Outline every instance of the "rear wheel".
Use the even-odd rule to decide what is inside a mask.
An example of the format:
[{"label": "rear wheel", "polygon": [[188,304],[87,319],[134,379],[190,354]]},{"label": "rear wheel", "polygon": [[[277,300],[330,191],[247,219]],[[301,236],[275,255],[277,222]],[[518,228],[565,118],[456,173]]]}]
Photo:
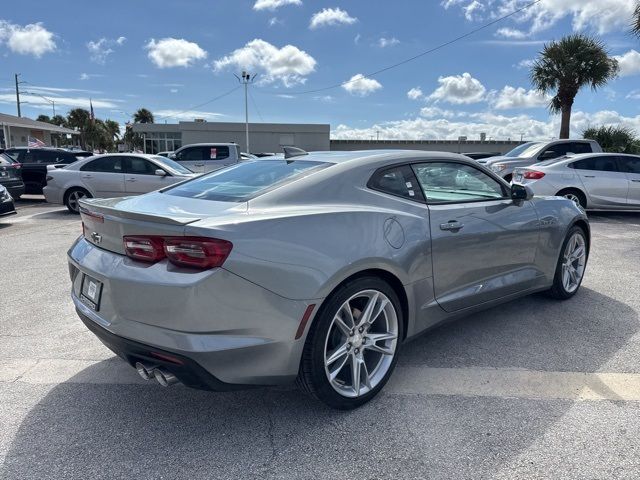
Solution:
[{"label": "rear wheel", "polygon": [[583,208],[586,208],[586,198],[584,194],[580,191],[576,189],[566,189],[557,193],[557,196],[562,196],[573,201],[575,203]]},{"label": "rear wheel", "polygon": [[331,407],[345,410],[355,408],[369,401],[383,388],[395,366],[403,332],[402,313],[397,295],[387,283],[376,277],[361,277],[340,287],[321,308],[307,337],[298,380],[302,388]]},{"label": "rear wheel", "polygon": [[78,214],[79,212],[79,201],[83,198],[91,198],[91,194],[86,190],[78,187],[75,187],[70,189],[65,193],[64,202],[70,212]]},{"label": "rear wheel", "polygon": [[588,250],[586,236],[584,230],[578,226],[574,226],[569,231],[564,241],[558,261],[555,273],[553,286],[547,293],[554,298],[563,300],[568,299],[575,295],[580,287],[585,271],[588,255]]}]

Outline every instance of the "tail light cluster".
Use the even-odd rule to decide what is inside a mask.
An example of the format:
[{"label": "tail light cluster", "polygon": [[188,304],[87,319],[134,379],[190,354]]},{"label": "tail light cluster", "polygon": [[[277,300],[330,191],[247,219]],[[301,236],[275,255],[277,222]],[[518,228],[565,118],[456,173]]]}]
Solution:
[{"label": "tail light cluster", "polygon": [[123,236],[125,254],[132,259],[153,263],[166,258],[173,264],[184,267],[200,269],[208,269],[222,266],[231,251],[233,246],[231,242],[225,240],[205,237],[144,236]]},{"label": "tail light cluster", "polygon": [[529,171],[525,171],[524,174],[524,178],[526,179],[530,179],[535,180],[542,179],[545,175],[545,173],[539,171],[531,170]]}]

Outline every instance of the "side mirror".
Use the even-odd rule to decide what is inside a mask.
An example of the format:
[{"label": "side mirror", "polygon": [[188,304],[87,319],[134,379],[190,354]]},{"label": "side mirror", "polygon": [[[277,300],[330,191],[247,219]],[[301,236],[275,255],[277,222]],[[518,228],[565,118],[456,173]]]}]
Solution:
[{"label": "side mirror", "polygon": [[155,175],[157,176],[161,176],[163,177],[167,175],[167,173],[162,169],[156,169],[155,171]]},{"label": "side mirror", "polygon": [[511,184],[511,198],[514,200],[530,200],[533,198],[534,194],[531,188],[525,185],[515,184]]},{"label": "side mirror", "polygon": [[177,160],[177,157],[175,153],[170,153],[172,154],[169,154],[168,158],[173,160]]}]

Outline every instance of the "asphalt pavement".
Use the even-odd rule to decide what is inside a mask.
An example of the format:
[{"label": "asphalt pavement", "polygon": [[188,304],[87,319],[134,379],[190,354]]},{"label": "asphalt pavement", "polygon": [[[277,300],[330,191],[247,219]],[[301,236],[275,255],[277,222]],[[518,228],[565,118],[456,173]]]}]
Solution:
[{"label": "asphalt pavement", "polygon": [[81,232],[79,218],[34,196],[18,203],[19,215],[0,218],[0,479],[227,479],[231,478],[486,479],[548,478],[559,479],[640,479],[640,213],[591,213],[593,247],[582,289],[571,301],[558,302],[536,294],[446,325],[404,345],[394,376],[380,396],[356,411],[340,412],[328,409],[292,386],[223,393],[201,392],[178,385],[167,389],[144,381],[97,340],[76,317],[70,300],[66,250]]}]

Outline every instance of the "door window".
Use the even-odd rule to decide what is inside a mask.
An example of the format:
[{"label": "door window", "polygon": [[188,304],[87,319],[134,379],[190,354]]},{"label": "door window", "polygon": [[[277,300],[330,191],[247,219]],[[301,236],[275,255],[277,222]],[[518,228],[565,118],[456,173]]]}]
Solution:
[{"label": "door window", "polygon": [[620,167],[623,172],[636,174],[640,174],[640,157],[624,156],[619,157]]},{"label": "door window", "polygon": [[571,143],[562,143],[553,145],[546,149],[539,155],[538,160],[548,160],[564,156],[569,152],[573,152]]},{"label": "door window", "polygon": [[593,153],[592,147],[590,143],[584,142],[575,142],[571,144],[571,148],[568,150],[572,153],[576,154],[589,153]]},{"label": "door window", "polygon": [[129,157],[127,165],[127,174],[144,175],[155,175],[155,171],[160,168],[159,167],[145,159],[137,157]]},{"label": "door window", "polygon": [[433,162],[413,165],[413,169],[426,198],[429,203],[456,203],[480,201],[507,198],[506,188],[499,182],[485,173],[469,165],[451,162]]},{"label": "door window", "polygon": [[204,160],[204,153],[202,147],[191,147],[180,151],[176,155],[176,159],[179,161],[199,161]]},{"label": "door window", "polygon": [[96,172],[109,173],[123,173],[122,158],[123,157],[116,156],[112,157],[105,157],[96,159],[91,161],[84,165],[79,169],[82,171]]},{"label": "door window", "polygon": [[369,188],[392,195],[412,200],[424,201],[420,187],[417,183],[411,167],[407,165],[402,165],[378,171],[373,176],[368,184]]},{"label": "door window", "polygon": [[616,157],[612,156],[601,156],[597,157],[593,157],[580,160],[569,164],[570,169],[571,168],[582,170],[596,171],[617,172]]},{"label": "door window", "polygon": [[205,152],[205,160],[221,160],[229,158],[229,146],[212,146],[204,148]]}]

